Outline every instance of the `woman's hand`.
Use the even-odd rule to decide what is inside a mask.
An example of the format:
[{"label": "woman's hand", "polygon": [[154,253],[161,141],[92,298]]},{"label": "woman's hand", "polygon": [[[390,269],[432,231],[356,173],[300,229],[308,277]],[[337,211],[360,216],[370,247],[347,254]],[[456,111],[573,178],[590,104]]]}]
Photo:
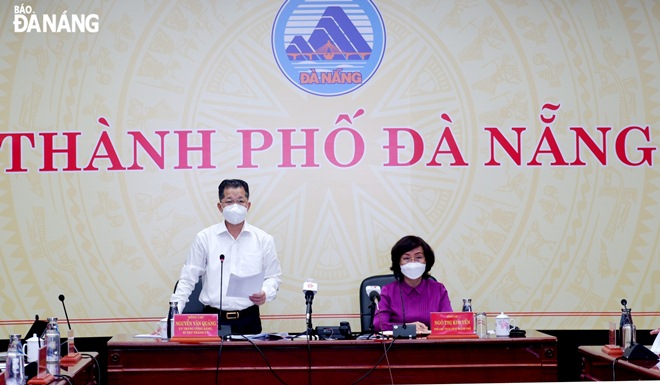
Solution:
[{"label": "woman's hand", "polygon": [[419,334],[428,333],[429,331],[428,327],[423,323],[421,322],[415,322],[411,324],[414,324],[416,329],[416,333]]},{"label": "woman's hand", "polygon": [[651,330],[650,334],[659,334],[660,332],[660,327],[658,328],[657,328],[653,330]]}]

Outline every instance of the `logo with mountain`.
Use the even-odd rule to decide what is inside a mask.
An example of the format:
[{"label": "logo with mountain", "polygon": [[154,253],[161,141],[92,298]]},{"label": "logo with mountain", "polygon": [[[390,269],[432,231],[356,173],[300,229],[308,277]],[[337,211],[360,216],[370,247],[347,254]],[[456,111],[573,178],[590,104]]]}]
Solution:
[{"label": "logo with mountain", "polygon": [[309,93],[320,96],[338,96],[354,91],[366,83],[377,70],[382,60],[385,48],[385,31],[383,21],[375,5],[370,1],[320,1],[292,0],[284,3],[275,19],[272,34],[272,49],[279,68],[290,81],[299,88]]}]

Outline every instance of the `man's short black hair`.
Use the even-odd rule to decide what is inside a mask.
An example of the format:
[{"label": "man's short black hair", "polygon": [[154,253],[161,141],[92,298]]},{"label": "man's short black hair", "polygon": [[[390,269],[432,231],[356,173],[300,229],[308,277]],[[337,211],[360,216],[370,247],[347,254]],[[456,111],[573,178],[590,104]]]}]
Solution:
[{"label": "man's short black hair", "polygon": [[225,179],[219,184],[218,189],[219,199],[221,202],[224,197],[224,193],[225,189],[230,188],[243,188],[245,192],[247,198],[249,199],[249,188],[248,183],[244,181],[239,179]]}]

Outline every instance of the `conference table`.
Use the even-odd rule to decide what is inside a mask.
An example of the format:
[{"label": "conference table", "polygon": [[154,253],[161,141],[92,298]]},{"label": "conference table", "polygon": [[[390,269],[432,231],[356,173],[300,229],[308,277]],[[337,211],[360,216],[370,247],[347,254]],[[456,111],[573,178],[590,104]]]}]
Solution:
[{"label": "conference table", "polygon": [[235,341],[190,343],[169,341],[158,338],[138,338],[128,335],[117,335],[108,340],[108,383],[118,385],[173,383],[231,383],[288,384],[348,384],[417,383],[554,382],[558,380],[556,338],[536,331],[528,331],[525,338],[502,337],[437,339],[329,340],[285,339],[274,341]]},{"label": "conference table", "polygon": [[581,380],[596,381],[615,381],[660,380],[660,362],[655,362],[634,360],[629,361],[618,356],[612,356],[602,351],[602,346],[579,346],[578,351],[582,361],[582,365]]}]

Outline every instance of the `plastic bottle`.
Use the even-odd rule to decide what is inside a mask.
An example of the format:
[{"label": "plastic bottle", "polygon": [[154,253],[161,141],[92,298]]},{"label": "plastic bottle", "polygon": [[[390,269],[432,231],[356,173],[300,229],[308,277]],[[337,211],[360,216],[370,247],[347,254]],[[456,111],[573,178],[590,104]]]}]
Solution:
[{"label": "plastic bottle", "polygon": [[483,338],[487,337],[487,316],[485,312],[480,312],[482,313],[478,313],[475,317],[475,332],[479,338]]},{"label": "plastic bottle", "polygon": [[60,374],[60,362],[61,356],[60,337],[59,326],[58,328],[57,318],[48,318],[48,323],[45,336],[46,352],[46,363],[48,372],[54,376]]},{"label": "plastic bottle", "polygon": [[170,302],[169,305],[169,311],[167,319],[167,336],[169,340],[174,334],[174,315],[179,314],[178,310],[178,306],[177,302]]},{"label": "plastic bottle", "polygon": [[618,339],[618,345],[625,348],[627,342],[624,337],[623,332],[623,326],[629,324],[633,324],[631,310],[632,309],[621,309],[621,315],[619,328],[617,337]]},{"label": "plastic bottle", "polygon": [[5,378],[5,383],[8,385],[25,385],[25,372],[23,348],[21,342],[21,334],[11,334],[9,340],[10,340],[7,352],[6,367],[4,374]]},{"label": "plastic bottle", "polygon": [[472,308],[471,299],[469,298],[464,298],[463,300],[463,304],[462,311],[465,312],[472,312]]}]

